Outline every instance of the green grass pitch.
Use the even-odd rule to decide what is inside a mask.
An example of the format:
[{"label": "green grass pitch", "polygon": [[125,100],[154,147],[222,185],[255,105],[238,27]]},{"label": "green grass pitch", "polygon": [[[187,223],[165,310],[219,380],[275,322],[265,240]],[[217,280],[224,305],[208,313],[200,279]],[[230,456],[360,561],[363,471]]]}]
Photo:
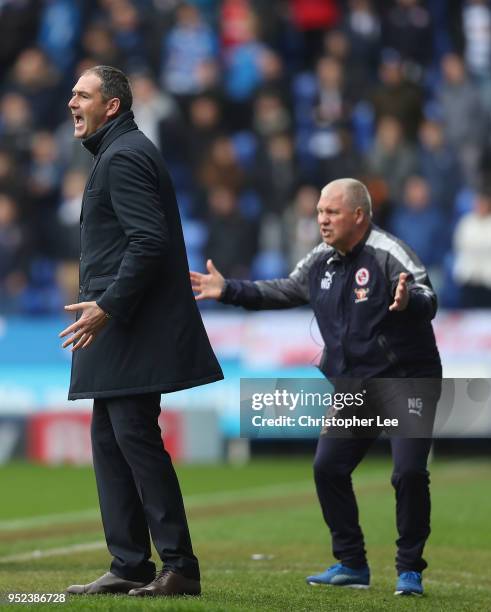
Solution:
[{"label": "green grass pitch", "polygon": [[[307,586],[304,577],[331,564],[330,541],[315,498],[310,458],[284,460],[254,461],[245,466],[179,466],[178,470],[186,501],[194,545],[201,562],[203,595],[198,599],[132,599],[126,596],[73,597],[65,604],[24,604],[20,609],[84,610],[241,611],[343,611],[418,610],[491,612],[491,460],[438,460],[432,463],[432,534],[425,553],[430,566],[425,573],[425,596],[421,598],[394,598],[395,573],[393,567],[395,533],[394,493],[390,485],[390,462],[385,459],[366,459],[354,475],[372,572],[372,586],[368,591]],[[109,558],[104,546],[91,468],[62,467],[52,468],[22,464],[13,464],[1,467],[2,496],[0,506],[0,592],[60,592],[72,582],[91,581],[107,570]],[[0,605],[11,611],[15,606]]]}]

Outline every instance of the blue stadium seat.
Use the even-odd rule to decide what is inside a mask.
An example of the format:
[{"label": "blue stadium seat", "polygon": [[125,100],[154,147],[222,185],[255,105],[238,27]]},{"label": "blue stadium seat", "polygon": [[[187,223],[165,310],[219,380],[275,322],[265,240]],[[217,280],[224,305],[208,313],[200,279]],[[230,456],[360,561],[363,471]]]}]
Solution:
[{"label": "blue stadium seat", "polygon": [[255,220],[259,218],[261,214],[262,210],[262,204],[260,199],[257,193],[252,190],[248,190],[241,194],[239,198],[239,205],[240,211],[244,217],[250,220]]},{"label": "blue stadium seat", "polygon": [[57,264],[54,260],[47,258],[36,258],[31,262],[29,271],[30,283],[32,286],[40,288],[52,287],[56,285],[56,272]]},{"label": "blue stadium seat", "polygon": [[461,294],[459,285],[455,281],[453,273],[455,258],[454,254],[452,252],[448,252],[443,261],[443,283],[438,297],[440,308],[457,309],[461,307]]},{"label": "blue stadium seat", "polygon": [[285,257],[280,251],[269,250],[271,251],[261,251],[253,260],[251,268],[251,276],[253,280],[264,280],[274,278],[284,277],[288,272],[288,265]]},{"label": "blue stadium seat", "polygon": [[250,169],[254,166],[257,147],[257,140],[253,133],[248,131],[243,131],[233,134],[231,138],[237,159],[241,166],[243,166],[246,170]]},{"label": "blue stadium seat", "polygon": [[315,74],[310,72],[304,72],[299,74],[293,79],[292,88],[292,92],[295,103],[300,103],[303,101],[313,102],[317,94],[318,90],[317,80]]},{"label": "blue stadium seat", "polygon": [[29,286],[20,298],[20,309],[23,314],[36,315],[59,314],[63,311],[64,301],[62,294],[59,288],[54,286],[50,287],[41,287]]},{"label": "blue stadium seat", "polygon": [[372,147],[375,131],[375,117],[373,107],[367,102],[362,101],[357,103],[353,110],[352,115],[353,139],[354,145],[357,151],[363,154],[367,153]]},{"label": "blue stadium seat", "polygon": [[454,206],[454,216],[453,221],[455,225],[462,216],[472,211],[475,193],[470,187],[463,187],[458,193],[455,199]]},{"label": "blue stadium seat", "polygon": [[195,217],[195,201],[192,195],[189,191],[185,190],[176,190],[176,197],[178,204],[180,214],[183,221],[186,220],[191,219]]},{"label": "blue stadium seat", "polygon": [[184,220],[183,218],[182,224],[185,243],[187,251],[198,251],[203,248],[208,238],[208,230],[207,225],[203,222],[195,220]]}]

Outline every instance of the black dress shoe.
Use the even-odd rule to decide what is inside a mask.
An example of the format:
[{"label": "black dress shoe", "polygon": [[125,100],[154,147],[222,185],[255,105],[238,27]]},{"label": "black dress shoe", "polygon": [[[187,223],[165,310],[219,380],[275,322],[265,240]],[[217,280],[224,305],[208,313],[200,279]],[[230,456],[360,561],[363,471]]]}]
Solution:
[{"label": "black dress shoe", "polygon": [[136,589],[145,585],[145,582],[140,582],[125,580],[109,572],[108,572],[91,583],[84,585],[71,585],[66,589],[66,593],[82,595],[87,594],[112,594],[121,593],[126,594],[132,589]]},{"label": "black dress shoe", "polygon": [[200,595],[201,591],[200,581],[195,579],[191,579],[171,570],[162,570],[152,582],[141,588],[133,588],[128,594],[131,596],[159,596]]}]

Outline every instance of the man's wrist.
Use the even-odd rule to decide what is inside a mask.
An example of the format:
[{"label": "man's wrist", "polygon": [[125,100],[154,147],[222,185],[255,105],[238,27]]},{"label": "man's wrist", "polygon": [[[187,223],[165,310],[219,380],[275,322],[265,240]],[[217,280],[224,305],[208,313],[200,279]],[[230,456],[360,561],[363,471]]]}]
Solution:
[{"label": "man's wrist", "polygon": [[101,306],[97,301],[96,303],[97,305],[104,315],[104,317],[108,320],[110,320],[112,317],[111,313],[110,313],[102,307]]},{"label": "man's wrist", "polygon": [[223,285],[221,289],[221,292],[218,298],[218,301],[223,301],[226,295],[227,289],[228,284],[226,279],[224,279],[224,281]]}]

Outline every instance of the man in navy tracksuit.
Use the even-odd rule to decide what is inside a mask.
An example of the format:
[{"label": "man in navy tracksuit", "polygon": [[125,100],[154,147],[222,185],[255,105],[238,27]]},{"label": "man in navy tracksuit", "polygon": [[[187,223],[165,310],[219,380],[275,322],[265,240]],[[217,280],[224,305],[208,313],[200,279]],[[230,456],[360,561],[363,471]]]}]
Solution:
[{"label": "man in navy tracksuit", "polygon": [[[430,531],[430,500],[427,461],[432,439],[418,436],[417,425],[424,414],[426,422],[432,424],[440,390],[441,364],[431,323],[436,311],[436,298],[425,270],[418,258],[404,243],[372,224],[370,197],[365,185],[353,179],[339,179],[323,188],[317,209],[322,242],[300,261],[288,278],[255,282],[224,279],[209,260],[207,266],[209,274],[190,273],[197,299],[213,298],[249,309],[278,309],[310,304],[314,311],[325,346],[320,368],[327,377],[341,379],[349,377],[370,382],[384,381],[375,388],[376,410],[386,415],[399,416],[409,437],[390,437],[394,468],[391,480],[396,492],[398,538],[396,564],[398,575],[396,594],[419,594],[423,593],[421,573],[427,565],[421,554]],[[334,556],[340,561],[321,574],[307,577],[308,584],[327,584],[368,588],[370,579],[363,536],[358,519],[358,509],[351,482],[351,474],[380,432],[368,436],[335,437],[321,434],[314,463],[315,482],[324,517],[331,532]],[[417,407],[410,403],[417,394]]]}]

